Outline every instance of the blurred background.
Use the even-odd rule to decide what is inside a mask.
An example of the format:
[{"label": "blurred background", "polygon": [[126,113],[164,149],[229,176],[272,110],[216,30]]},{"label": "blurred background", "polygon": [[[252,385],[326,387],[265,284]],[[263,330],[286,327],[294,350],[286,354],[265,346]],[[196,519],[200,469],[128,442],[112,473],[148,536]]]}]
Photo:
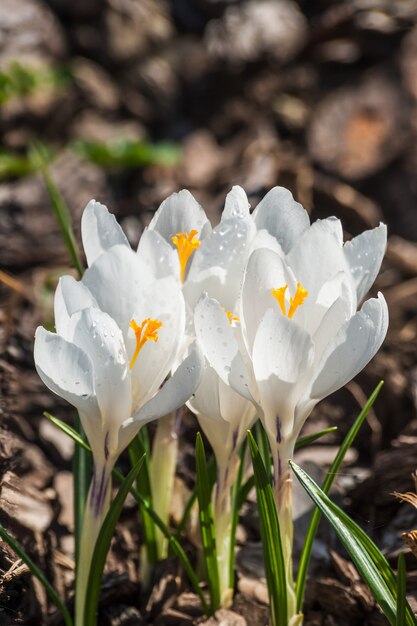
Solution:
[{"label": "blurred background", "polygon": [[[52,177],[70,208],[78,238],[81,212],[91,197],[105,203],[116,214],[134,246],[159,203],[171,193],[187,187],[217,223],[226,194],[235,183],[244,187],[253,207],[273,185],[287,186],[315,219],[335,214],[343,220],[347,239],[383,221],[388,224],[390,244],[376,287],[385,293],[390,309],[390,332],[382,350],[358,379],[320,405],[306,426],[311,432],[335,424],[339,429],[305,459],[322,471],[366,398],[382,377],[387,382],[339,482],[340,496],[352,514],[393,557],[402,546],[400,533],[417,527],[415,510],[397,503],[390,492],[413,490],[411,473],[417,465],[417,0],[56,0],[0,0],[0,334],[0,460],[2,521],[28,542],[34,555],[46,561],[56,549],[64,563],[71,553],[69,500],[71,447],[41,416],[43,409],[71,417],[72,411],[44,389],[33,368],[33,334],[38,323],[52,326],[52,297],[58,275],[70,271],[70,260],[59,233],[45,188],[31,153],[32,142],[43,142]],[[29,623],[47,611],[37,595],[3,595],[0,589],[0,624]],[[185,441],[181,474],[189,482],[195,425],[190,417],[184,421]],[[365,600],[354,596],[346,611],[347,624],[365,624],[358,608]],[[335,599],[326,595],[326,583],[317,579],[315,593],[329,615]],[[14,558],[0,545],[0,572],[7,572]],[[126,544],[114,564],[125,568]],[[348,586],[353,582],[339,577],[338,584]]]}]

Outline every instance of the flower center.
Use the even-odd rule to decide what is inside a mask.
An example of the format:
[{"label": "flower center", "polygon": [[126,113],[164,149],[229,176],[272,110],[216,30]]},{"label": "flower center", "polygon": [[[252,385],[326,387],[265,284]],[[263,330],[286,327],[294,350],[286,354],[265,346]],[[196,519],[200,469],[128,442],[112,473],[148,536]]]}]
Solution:
[{"label": "flower center", "polygon": [[149,340],[156,342],[158,341],[158,329],[162,326],[162,322],[147,317],[139,326],[133,318],[128,326],[133,329],[136,339],[136,347],[129,366],[132,369],[138,356],[140,351],[146,342]]},{"label": "flower center", "polygon": [[303,304],[305,299],[308,297],[308,292],[298,281],[295,296],[290,298],[289,306],[287,314],[285,296],[286,289],[289,288],[287,284],[282,287],[278,288],[272,290],[271,293],[276,299],[280,307],[282,314],[290,319],[292,318],[297,308]]},{"label": "flower center", "polygon": [[240,320],[238,316],[233,314],[231,311],[226,311],[226,314],[228,318],[230,325],[233,326],[235,322],[236,323],[240,323]]},{"label": "flower center", "polygon": [[195,237],[199,232],[195,230],[191,230],[190,232],[178,233],[174,236],[171,239],[174,244],[177,248],[180,263],[181,277],[182,282],[184,282],[185,272],[186,266],[189,258],[194,250],[196,250],[202,243]]}]

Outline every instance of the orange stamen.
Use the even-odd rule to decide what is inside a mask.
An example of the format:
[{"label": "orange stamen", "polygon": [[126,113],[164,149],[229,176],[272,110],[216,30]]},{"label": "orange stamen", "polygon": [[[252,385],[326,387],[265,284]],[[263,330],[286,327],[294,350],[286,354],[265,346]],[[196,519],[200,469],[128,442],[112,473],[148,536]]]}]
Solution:
[{"label": "orange stamen", "polygon": [[147,317],[139,326],[133,318],[129,325],[129,326],[134,331],[136,339],[136,347],[129,366],[132,369],[140,351],[146,342],[149,340],[156,342],[158,341],[158,329],[162,326],[162,322]]},{"label": "orange stamen", "polygon": [[298,281],[297,285],[297,289],[294,297],[290,297],[288,313],[286,312],[285,293],[288,286],[287,284],[282,287],[278,288],[272,290],[271,293],[276,299],[280,307],[282,314],[290,319],[292,318],[298,307],[302,305],[304,301],[308,296],[308,292]]},{"label": "orange stamen", "polygon": [[171,238],[173,243],[177,247],[180,264],[181,276],[182,283],[184,282],[185,272],[187,263],[193,251],[197,249],[202,243],[195,237],[199,232],[195,230],[191,230],[190,233],[185,232],[183,233],[178,233]]},{"label": "orange stamen", "polygon": [[226,311],[226,314],[228,318],[230,325],[233,325],[234,322],[238,323],[240,322],[240,318],[236,315],[235,315],[230,311]]},{"label": "orange stamen", "polygon": [[298,307],[302,305],[304,301],[308,296],[308,292],[298,281],[297,288],[295,296],[290,298],[290,307],[288,313],[288,318],[291,319]]},{"label": "orange stamen", "polygon": [[287,284],[282,287],[273,289],[271,293],[276,299],[280,307],[281,311],[284,316],[286,316],[285,294],[285,293],[288,286]]}]

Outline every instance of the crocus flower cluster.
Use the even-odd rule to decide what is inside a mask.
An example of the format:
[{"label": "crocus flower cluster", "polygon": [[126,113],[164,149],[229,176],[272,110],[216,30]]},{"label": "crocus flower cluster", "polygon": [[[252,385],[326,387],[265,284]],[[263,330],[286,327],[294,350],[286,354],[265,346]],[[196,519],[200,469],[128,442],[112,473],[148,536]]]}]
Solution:
[{"label": "crocus flower cluster", "polygon": [[[35,360],[38,372],[47,386],[77,408],[94,455],[94,473],[90,491],[85,535],[87,544],[93,546],[110,498],[110,474],[116,460],[144,423],[167,415],[185,403],[194,412],[213,449],[216,458],[218,477],[213,500],[223,606],[231,601],[229,574],[230,544],[230,490],[236,476],[240,447],[247,431],[259,417],[269,438],[274,467],[275,495],[285,552],[288,581],[292,581],[291,561],[292,535],[291,481],[288,464],[302,426],[316,404],[355,376],[377,352],[387,332],[388,309],[381,293],[359,306],[377,276],[386,246],[386,229],[383,224],[343,244],[342,224],[335,217],[311,223],[307,213],[286,188],[273,188],[251,214],[245,191],[235,186],[227,197],[220,223],[213,230],[203,210],[187,190],[165,199],[141,237],[137,251],[132,250],[121,228],[103,205],[93,201],[88,204],[82,217],[82,239],[89,268],[79,282],[68,276],[61,279],[55,295],[55,334],[38,327],[35,343]],[[289,592],[290,611],[293,606],[293,590]]]}]

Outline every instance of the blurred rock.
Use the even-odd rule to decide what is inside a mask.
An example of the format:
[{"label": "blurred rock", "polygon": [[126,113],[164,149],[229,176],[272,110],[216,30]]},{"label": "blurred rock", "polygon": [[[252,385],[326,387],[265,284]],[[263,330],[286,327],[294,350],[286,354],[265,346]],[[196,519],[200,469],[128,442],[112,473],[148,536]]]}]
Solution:
[{"label": "blurred rock", "polygon": [[88,59],[82,57],[78,57],[71,62],[71,70],[74,80],[75,85],[80,89],[85,99],[89,105],[99,110],[110,111],[114,111],[119,107],[120,103],[119,91],[114,81],[104,68]]},{"label": "blurred rock", "polygon": [[198,187],[208,185],[225,165],[225,154],[216,143],[212,134],[204,129],[202,129],[193,133],[186,138],[183,144],[183,162],[182,160],[184,185],[194,186]]},{"label": "blurred rock", "polygon": [[0,70],[7,70],[12,62],[16,62],[34,67],[39,67],[61,59],[65,51],[65,36],[58,22],[52,13],[43,3],[36,0],[1,0],[0,5]]},{"label": "blurred rock", "polygon": [[290,60],[304,46],[307,29],[306,21],[295,3],[285,0],[250,0],[247,2],[227,9],[222,19],[210,21],[207,26],[205,34],[205,40],[209,51],[214,57],[234,63],[243,63],[255,61],[265,54],[277,61],[284,63]]},{"label": "blurred rock", "polygon": [[172,26],[170,21],[166,4],[163,0],[156,2],[152,0],[142,0],[138,2],[134,0],[107,0],[108,5],[104,16],[108,53],[114,62],[125,62],[143,55],[153,45],[161,46],[172,35]]},{"label": "blurred rock", "polygon": [[246,619],[241,615],[239,615],[233,611],[224,609],[220,609],[215,612],[215,615],[204,621],[200,622],[200,626],[247,626]]},{"label": "blurred rock", "polygon": [[311,156],[326,169],[335,173],[348,180],[360,179],[377,172],[399,155],[407,137],[407,106],[399,85],[384,76],[370,76],[358,86],[348,86],[332,92],[317,107],[308,130],[308,145]]},{"label": "blurred rock", "polygon": [[53,518],[53,512],[45,492],[28,485],[26,481],[19,478],[11,472],[7,472],[3,479],[0,490],[2,505],[2,512],[6,514],[13,522],[33,531],[45,532],[50,525]]},{"label": "blurred rock", "polygon": [[105,142],[117,140],[127,140],[138,141],[144,138],[144,130],[140,123],[133,120],[111,120],[104,117],[99,114],[94,110],[89,110],[84,111],[75,119],[71,129],[71,135],[75,138],[87,141],[100,142]]}]

